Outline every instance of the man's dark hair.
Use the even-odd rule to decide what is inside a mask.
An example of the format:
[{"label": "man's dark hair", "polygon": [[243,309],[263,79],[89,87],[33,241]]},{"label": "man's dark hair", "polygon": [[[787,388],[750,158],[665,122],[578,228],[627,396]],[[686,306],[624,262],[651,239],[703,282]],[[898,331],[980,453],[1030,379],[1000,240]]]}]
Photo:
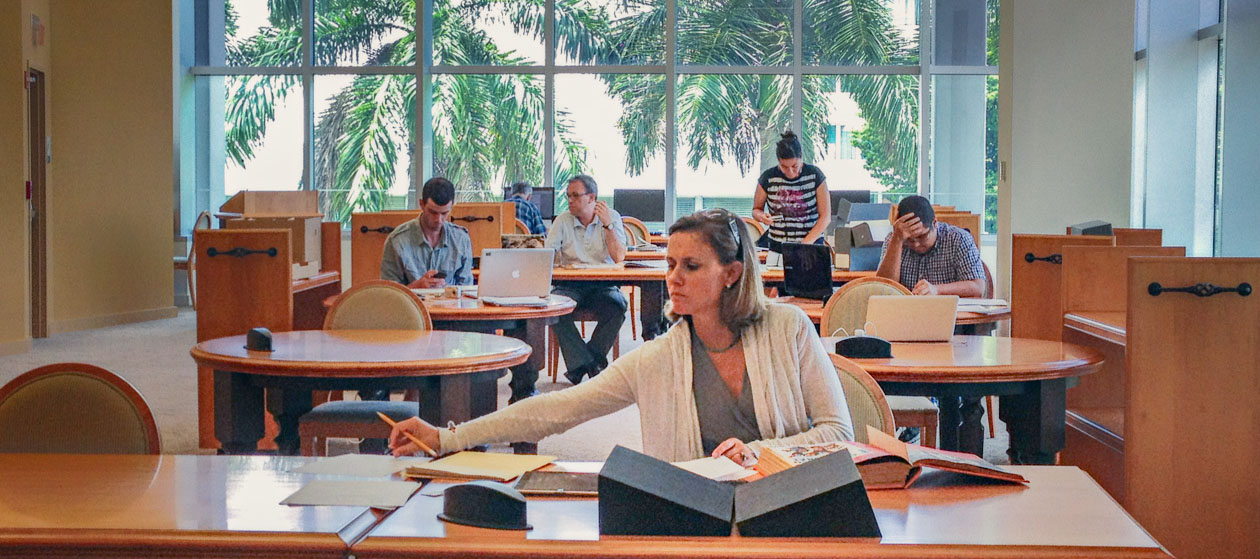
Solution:
[{"label": "man's dark hair", "polygon": [[428,200],[432,200],[436,205],[443,206],[452,202],[455,196],[455,189],[451,181],[443,177],[433,177],[424,183],[422,190],[422,194],[421,203]]},{"label": "man's dark hair", "polygon": [[512,184],[510,190],[510,196],[520,196],[527,197],[532,191],[532,186],[527,182],[523,181],[519,181]]},{"label": "man's dark hair", "polygon": [[791,131],[789,130],[781,134],[781,138],[776,145],[776,154],[779,159],[788,159],[801,158],[803,153],[803,149],[798,137]]},{"label": "man's dark hair", "polygon": [[923,226],[930,229],[933,225],[935,221],[935,213],[929,200],[923,196],[913,195],[902,199],[898,205],[898,215],[899,217],[908,213],[912,213],[919,218]]},{"label": "man's dark hair", "polygon": [[593,177],[585,174],[580,174],[573,177],[568,181],[569,183],[577,181],[582,183],[586,191],[586,193],[598,196],[598,187]]}]

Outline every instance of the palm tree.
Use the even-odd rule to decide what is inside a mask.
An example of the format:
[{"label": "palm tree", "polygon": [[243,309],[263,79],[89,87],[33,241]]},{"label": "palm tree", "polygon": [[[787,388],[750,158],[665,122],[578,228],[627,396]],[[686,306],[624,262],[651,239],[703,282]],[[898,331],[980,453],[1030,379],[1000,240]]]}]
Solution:
[{"label": "palm tree", "polygon": [[[774,164],[773,145],[778,133],[790,122],[791,83],[787,76],[680,74],[677,86],[677,136],[687,164],[694,169],[707,162],[721,164],[730,158],[743,173]],[[790,3],[773,0],[690,0],[678,3],[677,58],[680,64],[743,66],[753,64],[786,67],[791,61],[791,18]],[[818,143],[822,126],[828,121],[829,111],[824,94],[838,87],[852,95],[872,132],[889,154],[888,161],[895,171],[913,176],[917,168],[917,80],[901,76],[806,77],[802,84],[804,132],[801,136],[806,159],[813,159],[825,146]],[[914,63],[915,55],[893,30],[887,9],[877,0],[807,0],[803,42],[807,47],[804,61],[870,65]],[[608,75],[608,92],[621,98],[625,111],[619,125],[627,143],[627,169],[634,174],[642,171],[651,155],[664,146],[664,92],[643,87],[653,76]],[[663,2],[647,0],[652,6],[635,16],[613,22],[609,42],[630,58],[662,50],[663,36],[641,31],[660,27],[665,8]]]},{"label": "palm tree", "polygon": [[[540,77],[526,74],[435,75],[432,112],[434,174],[450,177],[462,190],[462,199],[492,199],[500,187],[518,179],[539,183],[543,175],[543,94]],[[329,193],[322,202],[327,215],[345,221],[351,212],[380,210],[401,156],[414,152],[416,82],[411,75],[360,75],[334,96],[316,125],[314,181]],[[678,86],[678,133],[688,166],[734,160],[742,172],[773,162],[772,139],[790,120],[791,79],[783,76],[681,74]],[[779,0],[691,0],[678,5],[678,61],[682,64],[737,65],[790,63],[790,14]],[[368,51],[369,63],[408,66],[415,62],[415,0],[315,0],[315,63],[327,64]],[[620,5],[629,15],[616,17],[581,0],[555,1],[557,48],[578,61],[618,64],[660,63],[663,51],[664,2],[660,0],[621,0]],[[804,31],[809,59],[844,60],[854,64],[890,64],[911,56],[893,32],[886,10],[878,0],[806,0],[808,23]],[[515,52],[503,50],[474,23],[488,17],[500,17],[518,32],[541,38],[545,0],[434,0],[434,60],[440,64],[520,65],[526,61]],[[871,130],[881,139],[894,169],[907,172],[916,168],[917,95],[911,81],[880,76],[854,76],[840,81],[840,87],[854,96]],[[665,96],[657,75],[604,74],[608,92],[620,100],[625,111],[618,124],[627,147],[627,170],[637,175],[664,143]],[[235,164],[244,165],[264,136],[277,104],[299,83],[296,76],[242,76],[232,80],[227,103],[227,154]],[[284,65],[300,59],[301,0],[269,0],[271,26],[239,44],[229,41],[229,63]],[[803,140],[807,159],[820,151],[815,132],[829,117],[823,91],[835,88],[835,78],[806,78]],[[568,114],[556,114],[558,156],[554,173],[557,180],[585,170],[585,146],[574,136]],[[227,3],[229,34],[235,27],[231,4]],[[384,39],[401,30],[401,39]]]},{"label": "palm tree", "polygon": [[[530,75],[436,75],[433,102],[434,174],[447,177],[460,187],[462,200],[487,200],[497,197],[497,187],[519,180],[542,182],[543,96],[541,78]],[[346,222],[353,211],[383,210],[386,192],[401,170],[412,176],[415,168],[398,169],[398,160],[413,152],[417,83],[412,75],[359,75],[334,97],[316,124],[313,169],[315,186],[325,193],[320,205],[329,217]],[[407,67],[415,64],[415,0],[318,0],[315,7],[315,63],[327,65],[369,51],[368,64]],[[444,64],[518,65],[527,62],[514,52],[500,50],[486,33],[476,30],[476,20],[496,6],[507,6],[511,22],[541,37],[543,0],[522,3],[499,0],[478,0],[468,3],[435,2],[434,10],[434,56]],[[262,141],[277,106],[300,83],[296,76],[240,76],[230,81],[226,114],[227,155],[236,165],[245,165]],[[269,0],[271,25],[246,41],[228,44],[230,64],[285,65],[299,58],[301,6],[298,0]],[[582,56],[597,56],[601,51],[597,39],[602,14],[566,3],[564,9],[557,9],[560,46]],[[558,177],[580,170],[586,148],[572,135],[572,125],[562,112],[556,119],[557,143],[563,154],[557,165]],[[229,33],[235,30],[231,3],[227,3]],[[389,42],[382,38],[400,30],[403,36]]]}]

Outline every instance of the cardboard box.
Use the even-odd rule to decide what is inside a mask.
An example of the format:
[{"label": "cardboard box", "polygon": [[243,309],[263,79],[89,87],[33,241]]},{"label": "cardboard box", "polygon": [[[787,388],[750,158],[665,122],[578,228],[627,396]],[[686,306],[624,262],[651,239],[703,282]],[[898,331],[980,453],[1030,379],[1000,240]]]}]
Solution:
[{"label": "cardboard box", "polygon": [[320,216],[317,191],[240,191],[219,207],[221,213],[239,214],[243,217],[265,217],[296,216],[305,217]]},{"label": "cardboard box", "polygon": [[[321,256],[321,217],[246,217],[225,221],[224,229],[286,229],[290,231],[291,252],[294,263],[319,263]],[[296,270],[294,277],[298,278]]]}]

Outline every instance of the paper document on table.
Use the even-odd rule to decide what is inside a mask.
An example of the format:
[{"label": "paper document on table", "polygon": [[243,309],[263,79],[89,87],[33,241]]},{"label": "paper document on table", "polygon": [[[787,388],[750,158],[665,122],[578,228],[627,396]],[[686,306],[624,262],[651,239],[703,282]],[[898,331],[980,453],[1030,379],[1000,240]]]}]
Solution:
[{"label": "paper document on table", "polygon": [[616,263],[590,263],[579,262],[562,265],[563,268],[574,269],[617,269],[621,267],[621,265]]},{"label": "paper document on table", "polygon": [[654,268],[667,269],[667,263],[663,260],[658,260],[656,261],[626,261],[623,265],[627,268]]},{"label": "paper document on table", "polygon": [[421,487],[420,483],[404,481],[347,481],[316,480],[309,482],[296,492],[283,500],[280,504],[295,506],[303,505],[324,506],[363,506],[375,508],[397,508],[405,504],[412,494]]},{"label": "paper document on table", "polygon": [[546,307],[549,303],[549,297],[518,296],[516,297],[481,297],[480,300],[484,303],[489,305],[498,306],[526,307]]},{"label": "paper document on table", "polygon": [[505,482],[515,478],[527,471],[535,470],[552,462],[556,456],[540,455],[522,455],[468,451],[464,451],[424,464],[407,468],[404,475],[408,478],[432,478],[468,480],[477,479],[488,479]]},{"label": "paper document on table", "polygon": [[304,464],[291,470],[296,473],[354,476],[359,477],[386,477],[401,471],[410,466],[418,466],[429,461],[429,458],[396,458],[386,455],[343,454],[335,457],[322,459]]},{"label": "paper document on table", "polygon": [[718,481],[729,481],[738,480],[756,474],[756,470],[746,469],[728,458],[722,457],[708,457],[680,462],[674,462],[673,465],[701,476]]},{"label": "paper document on table", "polygon": [[969,312],[981,314],[991,314],[1009,311],[1009,306],[1008,302],[1002,299],[987,299],[959,298],[957,306],[957,312]]}]

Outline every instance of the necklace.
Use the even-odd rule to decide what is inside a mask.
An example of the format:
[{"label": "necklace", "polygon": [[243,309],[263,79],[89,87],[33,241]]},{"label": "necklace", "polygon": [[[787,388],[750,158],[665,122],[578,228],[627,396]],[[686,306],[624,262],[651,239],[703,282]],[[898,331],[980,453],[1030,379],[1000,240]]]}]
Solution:
[{"label": "necklace", "polygon": [[742,335],[737,334],[734,338],[731,343],[724,347],[719,349],[711,349],[705,344],[697,333],[696,339],[699,344],[706,352],[713,353],[722,353],[731,349],[741,341]]}]

